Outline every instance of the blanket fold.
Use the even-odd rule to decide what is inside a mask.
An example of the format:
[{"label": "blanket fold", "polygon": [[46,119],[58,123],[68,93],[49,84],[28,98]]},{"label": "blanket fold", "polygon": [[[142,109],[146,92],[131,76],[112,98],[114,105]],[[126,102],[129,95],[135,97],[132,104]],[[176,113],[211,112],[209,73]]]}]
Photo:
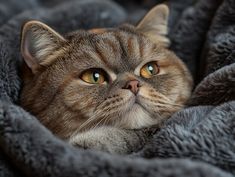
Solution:
[{"label": "blanket fold", "polygon": [[87,151],[76,149],[68,144],[56,138],[44,127],[40,124],[36,118],[30,117],[25,111],[18,107],[13,105],[7,105],[1,102],[0,107],[0,131],[1,137],[0,142],[3,152],[10,157],[10,162],[28,176],[68,176],[72,177],[79,176],[114,176],[131,176],[135,177],[142,176],[186,176],[197,176],[201,175],[208,176],[231,176],[231,175],[207,164],[192,161],[184,159],[167,159],[145,160],[141,158],[131,158],[116,156],[104,153],[87,150]]},{"label": "blanket fold", "polygon": [[[73,177],[77,176],[86,177],[99,177],[109,176],[116,177],[120,176],[125,177],[151,177],[155,176],[164,177],[231,177],[235,176],[235,37],[235,0],[208,0],[188,1],[186,5],[183,0],[169,0],[169,5],[174,13],[170,15],[171,27],[169,36],[172,42],[171,49],[188,65],[194,76],[195,82],[195,88],[186,108],[174,114],[159,131],[155,131],[153,136],[149,138],[146,144],[141,150],[127,156],[112,155],[104,152],[76,148],[57,138],[34,117],[17,105],[21,84],[19,73],[21,58],[19,51],[20,29],[23,22],[30,19],[37,19],[45,22],[63,34],[70,31],[81,28],[86,29],[96,27],[112,27],[132,19],[137,19],[133,15],[148,10],[140,6],[140,1],[131,0],[129,6],[125,6],[123,1],[101,0],[69,0],[65,2],[61,0],[25,0],[25,4],[17,0],[11,0],[0,3],[0,149],[0,176],[18,177],[29,176],[46,177],[44,176]],[[137,7],[133,11],[129,13],[130,7]]]}]

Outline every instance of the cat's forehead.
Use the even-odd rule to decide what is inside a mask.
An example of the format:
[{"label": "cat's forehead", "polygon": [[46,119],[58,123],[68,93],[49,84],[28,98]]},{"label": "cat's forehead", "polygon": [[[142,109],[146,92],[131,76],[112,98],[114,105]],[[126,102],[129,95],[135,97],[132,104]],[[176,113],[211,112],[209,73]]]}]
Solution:
[{"label": "cat's forehead", "polygon": [[149,40],[143,35],[139,33],[133,28],[124,26],[119,28],[111,29],[95,29],[88,31],[78,31],[73,33],[69,35],[68,39],[71,46],[71,51],[74,57],[75,55],[80,62],[88,62],[92,65],[97,63],[106,65],[112,69],[117,70],[134,69],[138,64],[147,59],[151,59],[158,49],[157,45]]}]

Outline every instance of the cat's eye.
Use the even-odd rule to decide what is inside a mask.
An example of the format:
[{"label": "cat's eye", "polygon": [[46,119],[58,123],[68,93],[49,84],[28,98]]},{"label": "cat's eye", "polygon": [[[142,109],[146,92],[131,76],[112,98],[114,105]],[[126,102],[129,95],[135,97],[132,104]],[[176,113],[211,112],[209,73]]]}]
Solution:
[{"label": "cat's eye", "polygon": [[158,67],[157,62],[150,62],[146,64],[141,68],[140,73],[140,75],[145,78],[150,78],[155,75],[159,73],[159,65]]},{"label": "cat's eye", "polygon": [[81,74],[80,78],[84,81],[90,84],[102,84],[106,81],[107,81],[106,77],[106,73],[101,69],[90,69],[85,71]]}]

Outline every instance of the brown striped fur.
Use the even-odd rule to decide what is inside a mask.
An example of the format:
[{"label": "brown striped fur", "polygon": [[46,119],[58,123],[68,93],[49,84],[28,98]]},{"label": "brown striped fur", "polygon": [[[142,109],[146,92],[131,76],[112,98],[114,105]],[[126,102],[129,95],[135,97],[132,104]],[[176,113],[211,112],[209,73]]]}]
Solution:
[{"label": "brown striped fur", "polygon": [[[61,36],[42,23],[31,21],[24,25],[22,41],[22,53],[26,63],[23,67],[22,73],[23,87],[21,94],[21,105],[35,116],[47,127],[55,134],[64,139],[72,139],[78,132],[106,125],[118,128],[131,129],[138,129],[160,123],[174,113],[183,107],[190,95],[192,84],[191,76],[188,70],[181,60],[172,52],[167,49],[169,40],[165,37],[165,33],[157,32],[153,41],[149,36],[153,35],[152,30],[151,35],[145,34],[148,30],[147,25],[142,31],[143,20],[137,28],[131,25],[123,25],[119,27],[110,29],[96,29],[88,31],[80,30],[71,33],[64,37]],[[110,80],[107,84],[95,85],[89,85],[84,83],[79,77],[80,73],[90,68],[102,68],[109,76]],[[151,61],[157,61],[160,70],[159,74],[149,79],[144,78],[139,75],[140,67]],[[141,86],[137,95],[132,94],[129,89],[123,89],[124,85],[131,80],[138,80]],[[48,50],[43,48],[43,41],[47,44],[53,43]],[[24,40],[28,40],[30,45],[36,45],[35,49],[31,49]],[[168,25],[165,21],[162,25]],[[34,37],[36,41],[30,41]],[[48,40],[43,38],[48,36]],[[40,54],[36,54],[39,50]]]}]

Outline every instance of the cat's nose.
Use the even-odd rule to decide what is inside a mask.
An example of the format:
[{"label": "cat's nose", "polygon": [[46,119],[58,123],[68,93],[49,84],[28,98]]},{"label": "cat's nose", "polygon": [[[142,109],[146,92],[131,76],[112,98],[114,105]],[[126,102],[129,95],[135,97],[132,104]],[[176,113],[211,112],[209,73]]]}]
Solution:
[{"label": "cat's nose", "polygon": [[123,88],[124,89],[128,89],[136,95],[137,94],[139,90],[140,84],[138,80],[131,80],[130,82],[129,80]]}]

